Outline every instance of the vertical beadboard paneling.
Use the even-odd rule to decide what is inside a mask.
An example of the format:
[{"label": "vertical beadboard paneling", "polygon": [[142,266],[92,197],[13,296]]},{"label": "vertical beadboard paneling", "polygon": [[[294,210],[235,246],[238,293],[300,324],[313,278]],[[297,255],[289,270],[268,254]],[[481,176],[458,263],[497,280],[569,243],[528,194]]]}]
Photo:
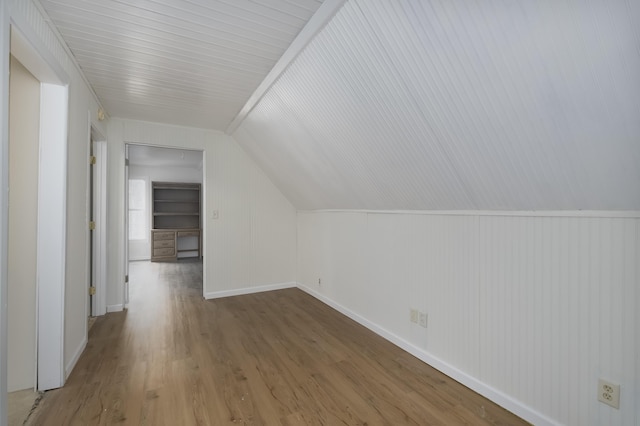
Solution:
[{"label": "vertical beadboard paneling", "polygon": [[636,2],[624,0],[524,2],[445,0],[350,0],[286,70],[246,118],[235,136],[300,209],[541,210],[640,209],[640,121],[636,119],[640,106],[640,56],[636,53],[640,35],[636,28],[640,13]]},{"label": "vertical beadboard paneling", "polygon": [[[400,329],[402,324],[405,324],[409,314],[406,302],[402,297],[397,297],[398,292],[403,293],[407,291],[409,279],[409,259],[406,255],[409,245],[409,220],[408,216],[393,217],[388,215],[368,214],[366,218],[367,222],[367,233],[364,240],[367,256],[367,280],[370,284],[370,289],[368,293],[369,302],[363,312],[363,316],[378,324],[384,324],[391,329],[396,330]],[[384,310],[379,308],[385,306]],[[338,280],[339,276],[333,279]]]},{"label": "vertical beadboard paneling", "polygon": [[[331,248],[327,242],[328,229],[327,222],[329,218],[325,215],[321,214],[307,214],[298,216],[297,245],[297,282],[307,287],[318,291],[323,285],[317,281],[323,278],[327,283],[330,268],[327,263],[326,258],[330,253]],[[347,258],[352,258],[356,257],[356,253],[350,252]],[[358,287],[363,284],[354,282],[353,285]],[[354,294],[358,294],[357,290]]]},{"label": "vertical beadboard paneling", "polygon": [[71,49],[87,77],[112,116],[209,128],[225,129],[323,2],[315,0],[290,2],[258,2],[164,1],[146,0],[141,2],[61,1],[40,0],[43,6]]},{"label": "vertical beadboard paneling", "polygon": [[[639,298],[640,218],[611,215],[495,214],[461,213],[456,215],[334,211],[336,212],[298,212],[298,274],[301,283],[409,344],[463,372],[470,385],[478,379],[489,393],[498,390],[505,405],[536,424],[622,425],[636,424],[640,417],[638,352],[640,323],[637,309]],[[621,403],[619,411],[598,402],[596,392],[598,377],[621,384]],[[408,321],[411,307],[429,313],[428,328],[424,329]],[[313,282],[320,276],[331,276],[330,286],[325,288]]]},{"label": "vertical beadboard paneling", "polygon": [[43,16],[39,9],[33,1],[24,1],[14,0],[10,1],[12,8],[12,14],[19,16],[21,20],[29,24],[30,28],[39,38],[46,49],[46,52],[52,55],[61,67],[68,73],[75,71],[73,61],[69,56],[65,48],[47,22],[48,19]]},{"label": "vertical beadboard paneling", "polygon": [[[330,246],[328,265],[331,272],[328,276],[317,275],[323,279],[323,292],[328,291],[331,298],[341,299],[353,306],[355,311],[364,313],[368,305],[357,295],[371,288],[370,276],[372,272],[367,268],[369,252],[362,249],[361,243],[367,236],[367,221],[362,219],[362,213],[349,212],[330,216],[328,227],[322,246]],[[355,293],[350,286],[344,284],[351,283],[357,287]]]},{"label": "vertical beadboard paneling", "polygon": [[[439,216],[407,215],[411,225],[409,230],[410,244],[407,252],[399,255],[408,257],[409,261],[408,266],[411,285],[404,300],[402,324],[406,323],[408,316],[407,305],[429,314],[427,329],[413,325],[409,334],[425,341],[429,350],[437,357],[454,361],[465,368],[472,368],[476,360],[463,355],[478,350],[477,330],[461,325],[475,323],[476,307],[466,302],[458,303],[468,294],[477,294],[478,288],[473,276],[475,272],[472,268],[459,269],[458,264],[472,262],[476,255],[477,248],[475,244],[477,233],[474,223],[475,218],[464,216],[451,217]],[[447,331],[450,327],[458,331],[458,338],[452,339],[452,334]],[[387,215],[387,220],[393,222],[395,215]],[[376,228],[372,226],[369,231],[374,233]]]}]

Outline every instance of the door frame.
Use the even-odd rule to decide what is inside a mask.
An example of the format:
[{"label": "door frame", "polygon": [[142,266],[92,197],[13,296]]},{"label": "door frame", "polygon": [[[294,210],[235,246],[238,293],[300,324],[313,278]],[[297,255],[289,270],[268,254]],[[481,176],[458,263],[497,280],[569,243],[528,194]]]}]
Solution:
[{"label": "door frame", "polygon": [[[28,24],[19,22],[12,16],[9,21],[10,51],[41,83],[39,155],[38,164],[38,187],[36,283],[36,309],[37,361],[36,374],[38,390],[47,390],[63,386],[65,380],[64,359],[64,327],[66,264],[67,137],[68,127],[68,76],[54,59]],[[5,406],[6,387],[3,386],[2,405]],[[3,226],[5,222],[9,217],[3,217]],[[6,374],[2,380],[6,386]],[[4,342],[3,354],[7,346]]]},{"label": "door frame", "polygon": [[[124,177],[124,194],[123,205],[124,209],[123,213],[124,221],[124,239],[122,248],[122,252],[124,261],[123,266],[124,275],[123,308],[127,307],[129,303],[129,291],[130,287],[129,276],[129,248],[128,221],[129,211],[128,207],[129,193],[129,186],[128,184],[130,176],[129,169],[129,146],[141,146],[175,150],[200,152],[202,156],[202,163],[201,178],[202,182],[201,191],[201,217],[200,258],[204,262],[206,226],[206,169],[205,165],[206,161],[206,149],[199,147],[184,146],[156,143],[149,143],[145,141],[134,141],[124,137],[122,140],[124,156],[124,168],[121,173]],[[146,178],[148,191],[147,198],[150,204],[151,200],[151,186],[152,180],[148,175]],[[203,280],[202,293],[204,298],[205,293],[206,269],[203,264]],[[152,220],[149,220],[149,232],[153,225]],[[149,206],[149,216],[153,207]],[[153,248],[150,246],[150,255]]]},{"label": "door frame", "polygon": [[[91,306],[87,303],[86,316],[100,316],[106,314],[106,292],[107,272],[106,265],[107,247],[106,243],[107,197],[107,152],[106,139],[98,130],[92,120],[93,114],[88,110],[88,142],[94,145],[93,152],[97,162],[92,166],[88,163],[88,174],[93,173],[93,188],[89,187],[91,179],[87,181],[87,200],[91,199],[89,191],[93,190],[93,218],[89,217],[91,209],[87,204],[87,223],[92,220],[96,223],[95,230],[87,232],[87,245],[92,241],[92,259],[88,260],[92,263],[92,267],[87,266],[86,276],[88,282],[92,282],[96,290]],[[93,239],[89,238],[92,231]]]},{"label": "door frame", "polygon": [[129,144],[125,143],[124,148],[124,215],[123,213],[124,221],[124,240],[125,244],[123,249],[125,262],[124,263],[123,303],[123,309],[128,308],[129,300],[129,206]]}]

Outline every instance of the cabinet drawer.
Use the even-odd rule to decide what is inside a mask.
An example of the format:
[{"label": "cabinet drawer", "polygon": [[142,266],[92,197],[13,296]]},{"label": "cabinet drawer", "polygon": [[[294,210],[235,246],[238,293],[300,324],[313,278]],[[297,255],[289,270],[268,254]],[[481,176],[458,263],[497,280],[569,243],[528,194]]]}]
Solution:
[{"label": "cabinet drawer", "polygon": [[159,240],[155,239],[153,245],[154,249],[161,248],[171,248],[175,247],[175,240],[171,239],[163,240]]},{"label": "cabinet drawer", "polygon": [[175,238],[175,232],[154,232],[153,235],[154,241],[157,240],[174,240]]},{"label": "cabinet drawer", "polygon": [[153,252],[153,256],[155,257],[170,256],[175,256],[175,248],[173,247],[169,247],[167,248],[154,248]]},{"label": "cabinet drawer", "polygon": [[178,237],[183,237],[196,236],[196,237],[200,235],[200,232],[198,231],[178,231]]}]

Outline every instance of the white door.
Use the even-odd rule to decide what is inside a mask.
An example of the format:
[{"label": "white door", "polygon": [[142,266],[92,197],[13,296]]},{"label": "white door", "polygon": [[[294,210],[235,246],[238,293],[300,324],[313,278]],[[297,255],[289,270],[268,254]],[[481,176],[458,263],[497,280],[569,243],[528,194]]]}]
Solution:
[{"label": "white door", "polygon": [[124,307],[128,306],[129,300],[129,228],[129,158],[129,145],[125,144],[125,189],[124,194],[125,198],[124,203],[125,221],[124,226],[125,232],[124,267],[125,272],[124,283]]}]

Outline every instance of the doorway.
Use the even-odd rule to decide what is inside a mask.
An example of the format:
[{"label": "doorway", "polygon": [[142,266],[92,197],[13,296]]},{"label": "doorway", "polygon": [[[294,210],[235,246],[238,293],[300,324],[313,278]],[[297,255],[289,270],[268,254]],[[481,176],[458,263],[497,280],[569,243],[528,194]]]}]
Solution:
[{"label": "doorway", "polygon": [[9,198],[8,271],[10,302],[8,308],[8,392],[36,388],[36,276],[38,177],[38,165],[37,161],[39,148],[40,82],[12,55],[10,59],[10,92],[9,181],[10,185]]},{"label": "doorway", "polygon": [[[126,242],[127,246],[125,263],[127,272],[131,267],[132,273],[127,273],[129,280],[129,289],[135,292],[135,287],[144,280],[143,271],[150,271],[154,269],[142,266],[149,263],[154,249],[153,244],[168,244],[166,241],[152,243],[151,235],[154,224],[152,219],[154,206],[152,195],[152,188],[153,182],[163,182],[175,184],[185,184],[190,183],[202,185],[203,181],[203,151],[135,144],[127,144],[125,150],[128,160],[126,168],[126,222],[125,226],[127,237]],[[175,241],[177,262],[202,262],[202,250],[193,251],[179,250],[180,241]],[[178,208],[185,207],[174,202],[172,207]],[[129,300],[127,293],[124,300]],[[201,229],[201,224],[196,226]]]},{"label": "doorway", "polygon": [[106,227],[107,205],[106,193],[107,175],[107,152],[106,139],[93,125],[91,121],[91,114],[89,114],[88,121],[90,132],[88,136],[90,157],[88,163],[89,164],[87,190],[88,207],[87,218],[89,225],[88,240],[87,244],[89,248],[87,267],[88,297],[87,304],[87,315],[90,319],[106,314]]},{"label": "doorway", "polygon": [[46,390],[62,386],[65,378],[63,365],[66,210],[66,155],[68,92],[66,76],[53,71],[19,30],[12,23],[10,50],[11,73],[9,80],[9,181],[7,254],[8,258],[7,302],[7,391]]}]

